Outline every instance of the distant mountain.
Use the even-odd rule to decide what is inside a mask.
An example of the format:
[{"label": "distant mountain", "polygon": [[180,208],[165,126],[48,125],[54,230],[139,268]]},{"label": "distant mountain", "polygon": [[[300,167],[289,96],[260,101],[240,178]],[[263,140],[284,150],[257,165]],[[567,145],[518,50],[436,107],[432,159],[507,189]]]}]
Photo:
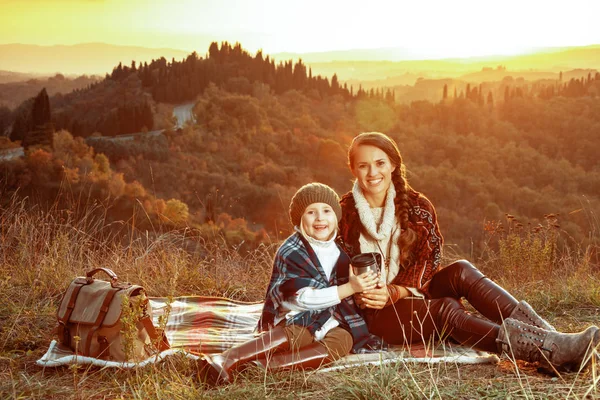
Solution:
[{"label": "distant mountain", "polygon": [[[82,76],[75,78],[66,78],[62,75],[58,74],[52,77],[42,77],[37,75],[21,74],[11,74],[7,76],[14,79],[0,84],[0,106],[6,106],[11,109],[13,109],[23,102],[39,93],[44,88],[46,88],[48,95],[52,96],[58,93],[65,95],[77,89],[83,89],[94,83],[102,80],[105,76],[89,75]],[[3,75],[0,70],[0,83]],[[21,80],[16,80],[17,77],[21,77]]]},{"label": "distant mountain", "polygon": [[0,84],[25,81],[31,79],[35,79],[45,77],[40,74],[29,74],[25,73],[8,71],[0,70]]},{"label": "distant mountain", "polygon": [[49,74],[61,73],[65,75],[100,74],[110,73],[115,66],[121,62],[125,65],[131,65],[132,60],[146,62],[163,57],[170,61],[174,57],[177,61],[189,55],[188,51],[166,48],[151,48],[131,46],[122,46],[99,43],[84,43],[86,44],[45,46],[21,44],[8,44],[0,45],[0,70],[12,71],[26,73]]},{"label": "distant mountain", "polygon": [[[418,77],[438,79],[443,78],[459,78],[474,81],[490,80],[491,81],[500,80],[505,76],[512,76],[516,78],[522,76],[528,79],[541,79],[550,78],[566,71],[580,69],[594,71],[600,70],[600,45],[582,47],[537,49],[535,53],[512,56],[501,56],[458,59],[389,61],[364,60],[358,59],[351,61],[308,62],[303,54],[301,58],[310,65],[313,73],[328,76],[336,74],[339,80],[355,87],[362,82],[364,87],[365,81],[379,81],[378,85],[391,86],[414,83]],[[357,57],[361,54],[368,53],[356,53]],[[326,54],[321,54],[324,59]]]},{"label": "distant mountain", "polygon": [[321,52],[299,53],[284,52],[272,54],[272,57],[279,61],[280,60],[297,59],[301,58],[305,63],[316,63],[338,61],[395,61],[418,60],[429,59],[433,56],[426,52],[421,52],[406,48],[390,47],[385,48],[340,50]]},{"label": "distant mountain", "polygon": [[529,67],[549,68],[548,67],[564,68],[568,67],[573,68],[578,67],[582,63],[599,63],[600,45],[591,45],[578,47],[553,47],[533,48],[529,51],[516,55],[494,55],[478,57],[467,57],[457,58],[436,56],[432,53],[425,50],[421,51],[398,47],[389,47],[370,49],[356,49],[321,52],[297,53],[284,52],[271,55],[277,60],[297,59],[301,58],[305,63],[320,63],[354,61],[387,61],[396,62],[417,61],[422,62],[473,63],[481,63],[503,61],[508,60],[512,62],[527,64],[535,64]]}]

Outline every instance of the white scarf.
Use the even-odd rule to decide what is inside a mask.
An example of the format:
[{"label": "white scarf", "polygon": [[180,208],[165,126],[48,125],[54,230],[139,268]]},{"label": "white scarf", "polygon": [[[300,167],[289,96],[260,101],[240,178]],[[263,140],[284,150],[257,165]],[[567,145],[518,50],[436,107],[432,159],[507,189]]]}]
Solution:
[{"label": "white scarf", "polygon": [[377,226],[372,213],[371,208],[360,187],[357,180],[355,181],[353,189],[353,195],[358,213],[363,226],[372,238],[378,240],[382,240],[390,237],[395,224],[395,208],[394,201],[396,194],[393,182],[390,182],[390,186],[387,192],[384,207],[383,220],[378,228]]},{"label": "white scarf", "polygon": [[[373,212],[360,187],[357,180],[355,181],[352,193],[355,201],[357,211],[363,227],[370,237],[362,237],[367,241],[372,243],[374,248],[384,253],[389,247],[389,254],[382,254],[383,258],[389,262],[383,262],[382,271],[382,276],[389,283],[395,278],[399,271],[400,259],[400,250],[398,245],[398,241],[401,231],[395,215],[395,207],[394,200],[396,196],[396,192],[393,182],[391,182],[387,192],[384,206],[382,221],[378,228],[373,215]],[[382,240],[386,249],[384,249],[379,245]],[[386,272],[386,263],[389,270]]]}]

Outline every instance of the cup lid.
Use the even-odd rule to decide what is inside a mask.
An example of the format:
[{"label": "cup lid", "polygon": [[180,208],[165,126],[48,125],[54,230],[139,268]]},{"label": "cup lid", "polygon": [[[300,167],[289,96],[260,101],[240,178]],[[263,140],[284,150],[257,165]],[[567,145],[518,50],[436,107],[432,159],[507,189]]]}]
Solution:
[{"label": "cup lid", "polygon": [[377,265],[379,262],[380,257],[381,257],[379,253],[375,252],[368,253],[362,253],[357,255],[353,257],[351,261],[353,266],[358,267],[362,267],[369,266],[375,264]]}]

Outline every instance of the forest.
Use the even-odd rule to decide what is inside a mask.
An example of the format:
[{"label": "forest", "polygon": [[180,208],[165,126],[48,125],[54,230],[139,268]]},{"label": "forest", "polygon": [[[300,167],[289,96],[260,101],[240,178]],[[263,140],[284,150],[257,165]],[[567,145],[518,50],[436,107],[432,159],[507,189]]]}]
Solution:
[{"label": "forest", "polygon": [[[551,79],[515,79],[508,75],[494,81],[466,82],[455,86],[451,80],[435,82],[435,95],[405,102],[400,88],[350,86],[337,79],[316,75],[301,61],[276,62],[261,52],[251,55],[240,46],[212,43],[205,59],[193,53],[181,61],[160,59],[147,63],[116,66],[104,79],[70,93],[47,97],[51,113],[34,123],[32,117],[33,99],[4,115],[12,123],[11,141],[24,141],[42,125],[53,131],[50,143],[29,144],[24,159],[0,162],[0,185],[3,203],[13,194],[51,205],[77,203],[99,204],[108,219],[139,230],[190,229],[206,239],[223,239],[236,248],[285,238],[291,230],[287,215],[289,200],[298,187],[313,180],[329,184],[342,194],[351,189],[352,179],[347,167],[346,148],[354,136],[363,131],[384,131],[398,142],[411,186],[433,200],[448,250],[462,256],[477,256],[500,226],[534,236],[551,221],[563,232],[563,244],[578,248],[597,243],[600,190],[600,164],[596,161],[600,138],[600,75],[595,71],[565,72]],[[193,101],[196,122],[177,131],[158,114],[159,104]],[[109,136],[153,129],[167,128],[160,139],[140,138],[123,145],[102,141],[94,148],[83,140],[91,134]],[[417,81],[412,90],[431,81]]]}]

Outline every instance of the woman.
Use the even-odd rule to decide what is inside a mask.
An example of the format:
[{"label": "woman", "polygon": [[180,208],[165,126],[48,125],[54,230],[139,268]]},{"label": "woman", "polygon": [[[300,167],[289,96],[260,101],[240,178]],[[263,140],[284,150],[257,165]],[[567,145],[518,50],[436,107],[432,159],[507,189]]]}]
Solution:
[{"label": "woman", "polygon": [[[383,254],[382,283],[377,288],[355,296],[358,305],[365,310],[366,318],[370,331],[392,344],[408,344],[418,342],[426,342],[435,337],[450,337],[459,343],[494,353],[508,352],[518,359],[540,363],[543,370],[550,372],[578,370],[586,365],[592,353],[590,349],[600,341],[600,331],[595,325],[577,334],[560,334],[524,301],[519,302],[505,290],[486,277],[468,261],[461,260],[441,269],[442,239],[434,207],[426,197],[412,189],[406,180],[404,166],[396,143],[384,134],[372,132],[361,134],[354,138],[348,152],[349,167],[356,180],[352,191],[341,198],[342,218],[340,222],[340,239],[350,255],[374,251]],[[486,318],[481,318],[467,312],[461,302],[463,297]]]},{"label": "woman", "polygon": [[366,347],[380,347],[381,341],[369,332],[353,301],[352,294],[376,288],[379,277],[370,271],[355,277],[349,266],[350,260],[335,242],[341,210],[338,196],[333,189],[323,184],[311,183],[300,188],[293,197],[289,208],[290,218],[296,231],[285,240],[276,253],[273,269],[259,326],[259,331],[266,331],[264,335],[216,355],[205,355],[200,362],[200,369],[213,383],[230,382],[232,372],[250,362],[271,370],[278,370],[292,368],[317,368],[321,365],[343,357],[352,350],[358,351]]}]

